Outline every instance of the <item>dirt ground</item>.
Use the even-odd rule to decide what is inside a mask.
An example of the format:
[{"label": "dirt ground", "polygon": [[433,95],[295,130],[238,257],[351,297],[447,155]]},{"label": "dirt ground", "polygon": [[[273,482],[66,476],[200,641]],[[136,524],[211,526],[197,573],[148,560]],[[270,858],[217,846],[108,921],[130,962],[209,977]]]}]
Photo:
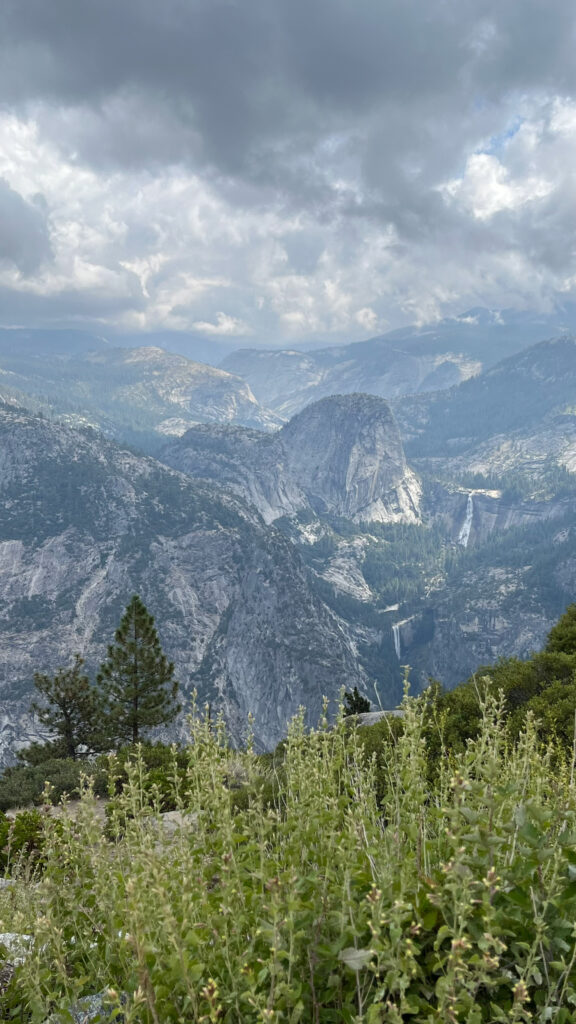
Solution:
[{"label": "dirt ground", "polygon": [[[42,809],[48,813],[52,817],[60,818],[65,814],[76,817],[80,804],[80,800],[70,800],[64,805],[60,804],[56,805],[44,805]],[[97,798],[93,801],[92,805],[98,818],[103,822],[105,821],[105,808],[107,801],[106,799]],[[5,812],[8,818],[13,818],[23,810],[28,810],[32,808],[24,808],[20,807],[18,808],[11,808]]]}]

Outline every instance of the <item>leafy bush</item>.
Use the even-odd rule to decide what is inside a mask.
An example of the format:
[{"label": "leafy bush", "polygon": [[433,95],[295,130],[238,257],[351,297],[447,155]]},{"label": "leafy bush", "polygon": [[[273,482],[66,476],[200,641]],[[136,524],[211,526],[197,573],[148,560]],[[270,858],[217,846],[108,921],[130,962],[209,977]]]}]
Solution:
[{"label": "leafy bush", "polygon": [[[186,787],[185,768],[187,764],[187,753],[174,745],[169,746],[159,743],[143,743],[136,745],[127,745],[110,757],[100,757],[97,762],[97,771],[109,777],[108,792],[111,796],[121,794],[130,776],[130,769],[136,762],[143,771],[141,777],[142,791],[147,794],[148,803],[152,806],[156,806],[163,812],[177,809],[174,793]],[[108,817],[112,816],[117,805],[116,801],[111,801],[107,809]],[[113,779],[109,778],[111,771]]]},{"label": "leafy bush", "polygon": [[51,800],[56,803],[66,794],[71,797],[79,795],[82,775],[96,773],[96,790],[100,796],[106,792],[106,773],[93,762],[54,758],[40,763],[7,768],[0,779],[0,810],[6,810],[13,807],[25,807],[32,804],[39,805],[43,803],[46,786],[50,787]]},{"label": "leafy bush", "polygon": [[30,865],[38,860],[44,844],[44,828],[45,818],[38,810],[19,812],[12,820],[0,812],[0,869],[1,873],[11,872],[14,867],[25,861]]},{"label": "leafy bush", "polygon": [[[75,797],[79,795],[83,776],[92,776],[95,795],[104,796],[108,793],[109,758],[103,754],[95,759],[75,760],[55,757],[43,759],[44,745],[34,744],[20,756],[26,763],[6,769],[0,779],[0,810],[43,804],[46,786],[50,786],[50,798],[54,804],[64,796]],[[155,775],[146,782],[151,790],[155,784],[165,795],[165,810],[174,809],[171,804],[172,747],[161,744],[144,743],[140,748],[140,756],[146,769],[153,770]],[[126,765],[135,757],[135,747],[127,746],[120,749],[115,756],[116,790],[120,792],[127,779]],[[181,750],[175,749],[176,763],[181,773],[186,763],[186,756]]]},{"label": "leafy bush", "polygon": [[123,838],[108,848],[88,800],[75,821],[64,817],[61,829],[46,833],[44,878],[29,894],[29,927],[35,934],[35,948],[18,977],[23,1008],[35,1022],[89,994],[104,990],[126,1020],[146,1024],[179,1022],[364,1024],[530,1022],[571,1022],[576,1011],[576,784],[570,764],[558,765],[541,748],[531,715],[514,746],[509,743],[502,704],[489,693],[483,701],[478,737],[466,745],[455,769],[446,756],[431,781],[426,774],[428,714],[424,701],[405,698],[402,730],[381,748],[382,806],[374,797],[375,763],[365,755],[359,731],[343,723],[306,734],[301,716],[291,726],[286,745],[282,784],[266,807],[255,783],[262,770],[251,751],[241,756],[249,799],[241,810],[229,785],[231,755],[221,732],[196,722],[182,790],[175,775],[173,798],[182,815],[182,827],[170,836],[162,828],[158,809],[151,808],[142,756],[126,763],[127,782],[118,798]]}]

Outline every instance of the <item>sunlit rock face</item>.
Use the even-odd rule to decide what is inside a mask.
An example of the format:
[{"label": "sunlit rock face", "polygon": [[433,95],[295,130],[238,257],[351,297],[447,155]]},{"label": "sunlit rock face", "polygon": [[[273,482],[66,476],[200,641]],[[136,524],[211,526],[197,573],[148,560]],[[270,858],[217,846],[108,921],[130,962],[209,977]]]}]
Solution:
[{"label": "sunlit rock face", "polygon": [[316,511],[327,511],[357,521],[400,522],[416,522],[419,516],[420,487],[415,476],[408,468],[398,430],[390,408],[384,400],[368,395],[352,394],[327,398],[308,407],[290,421],[281,431],[282,442],[286,451],[288,473],[295,478]]},{"label": "sunlit rock face", "polygon": [[317,514],[328,513],[360,522],[418,522],[420,514],[420,483],[407,465],[396,423],[387,402],[373,396],[353,394],[326,398],[306,408],[274,435],[226,427],[194,427],[181,440],[163,449],[162,457],[166,462],[193,476],[211,479],[234,490],[258,508],[266,523],[307,508]]}]

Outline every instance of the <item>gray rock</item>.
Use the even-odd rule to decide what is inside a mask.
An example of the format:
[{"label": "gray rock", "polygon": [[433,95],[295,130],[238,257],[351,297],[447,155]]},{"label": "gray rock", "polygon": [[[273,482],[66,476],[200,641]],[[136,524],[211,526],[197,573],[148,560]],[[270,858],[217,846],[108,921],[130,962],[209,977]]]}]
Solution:
[{"label": "gray rock", "polygon": [[30,953],[33,942],[33,936],[19,933],[4,932],[0,934],[0,946],[4,947],[6,951],[6,957],[10,964],[14,966],[23,963]]},{"label": "gray rock", "polygon": [[396,423],[387,402],[373,396],[354,394],[327,398],[308,407],[274,435],[223,427],[194,427],[178,441],[163,449],[162,460],[192,476],[209,479],[233,490],[255,506],[267,523],[305,509],[344,517],[357,522],[372,521],[386,523],[419,521],[421,489],[418,479],[407,465]]},{"label": "gray rock", "polygon": [[378,711],[361,713],[357,715],[353,716],[356,720],[359,727],[366,727],[371,726],[386,718],[401,718],[404,716],[404,712],[400,709],[390,709],[388,710],[382,710]]},{"label": "gray rock", "polygon": [[[75,1024],[106,1024],[113,1021],[119,1024],[123,1024],[124,1014],[114,1014],[114,1010],[110,1008],[111,1004],[105,991],[81,998],[69,1008],[68,1012]],[[69,1024],[69,1017],[57,1013],[50,1015],[43,1024]]]}]

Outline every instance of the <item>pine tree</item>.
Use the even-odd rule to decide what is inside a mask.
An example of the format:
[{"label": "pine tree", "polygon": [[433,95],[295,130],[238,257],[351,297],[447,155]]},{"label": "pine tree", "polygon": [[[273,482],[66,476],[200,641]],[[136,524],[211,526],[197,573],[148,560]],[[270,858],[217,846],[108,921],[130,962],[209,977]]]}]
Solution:
[{"label": "pine tree", "polygon": [[370,701],[359,693],[358,689],[355,685],[353,692],[347,691],[344,695],[344,711],[346,715],[353,715],[365,713],[370,711],[371,707]]},{"label": "pine tree", "polygon": [[101,749],[101,733],[103,710],[98,694],[83,671],[84,661],[78,653],[71,668],[58,670],[54,676],[35,672],[34,683],[36,689],[43,699],[43,703],[32,702],[31,708],[37,715],[41,722],[51,730],[56,740],[46,745],[46,756],[59,756],[77,759],[80,747],[86,747],[89,752]]},{"label": "pine tree", "polygon": [[564,614],[550,631],[545,649],[546,652],[555,653],[561,653],[569,655],[576,655],[576,604],[571,604],[567,608]]},{"label": "pine tree", "polygon": [[142,732],[155,726],[167,723],[175,717],[180,708],[176,701],[178,684],[174,677],[174,666],[163,653],[154,624],[154,620],[139,597],[134,595],[128,605],[115,634],[115,641],[108,649],[107,659],[101,666],[97,681],[109,710],[109,727],[115,741],[136,743],[142,738]]}]

